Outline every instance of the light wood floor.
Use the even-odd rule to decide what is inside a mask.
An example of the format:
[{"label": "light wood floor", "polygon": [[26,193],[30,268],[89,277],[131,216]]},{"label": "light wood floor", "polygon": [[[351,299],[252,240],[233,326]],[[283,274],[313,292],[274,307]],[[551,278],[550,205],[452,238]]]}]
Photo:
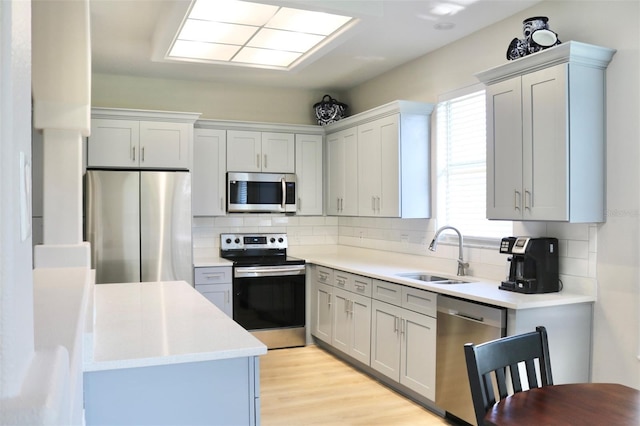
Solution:
[{"label": "light wood floor", "polygon": [[316,346],[273,350],[260,358],[261,396],[261,422],[262,426],[333,425],[347,426],[355,425],[449,425],[447,421],[393,391]]}]

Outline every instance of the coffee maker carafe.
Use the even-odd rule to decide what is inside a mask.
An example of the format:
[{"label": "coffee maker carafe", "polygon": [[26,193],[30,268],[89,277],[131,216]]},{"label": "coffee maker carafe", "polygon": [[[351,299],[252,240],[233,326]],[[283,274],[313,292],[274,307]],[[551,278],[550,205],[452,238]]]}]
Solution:
[{"label": "coffee maker carafe", "polygon": [[558,266],[558,240],[554,238],[507,237],[501,240],[500,252],[512,255],[507,259],[510,263],[509,276],[506,281],[501,282],[500,289],[528,294],[558,292],[560,288]]}]

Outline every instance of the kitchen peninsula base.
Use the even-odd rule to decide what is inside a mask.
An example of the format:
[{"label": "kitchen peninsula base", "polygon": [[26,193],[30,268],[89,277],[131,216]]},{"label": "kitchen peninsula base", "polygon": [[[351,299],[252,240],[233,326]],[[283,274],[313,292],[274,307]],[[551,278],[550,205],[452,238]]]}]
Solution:
[{"label": "kitchen peninsula base", "polygon": [[260,402],[259,395],[259,356],[267,353],[267,347],[241,327],[184,281],[166,282],[103,284],[94,286],[93,334],[88,336],[84,366],[84,400],[86,425],[167,425],[186,424],[229,425],[259,425]]},{"label": "kitchen peninsula base", "polygon": [[225,425],[258,425],[260,403],[252,403],[259,400],[259,369],[258,356],[230,359],[90,372],[84,374],[85,415],[87,425],[166,425],[189,424]]}]

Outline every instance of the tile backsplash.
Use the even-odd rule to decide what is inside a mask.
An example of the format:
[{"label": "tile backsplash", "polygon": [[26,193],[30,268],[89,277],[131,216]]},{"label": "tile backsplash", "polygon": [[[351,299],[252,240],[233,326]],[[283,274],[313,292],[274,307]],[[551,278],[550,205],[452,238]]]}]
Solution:
[{"label": "tile backsplash", "polygon": [[[442,238],[435,253],[426,249],[435,232],[435,221],[431,219],[412,219],[312,216],[289,216],[274,214],[231,214],[221,217],[196,217],[193,221],[193,248],[219,253],[220,233],[247,232],[287,232],[290,247],[343,245],[429,257],[440,262],[443,270],[455,271],[457,252],[457,242],[455,238],[449,240]],[[582,292],[595,293],[597,225],[587,224],[541,223],[524,223],[514,222],[514,235],[551,236],[559,239],[560,271],[561,279],[565,288]],[[470,264],[469,275],[495,280],[503,280],[508,270],[507,256],[499,253],[496,244],[488,246],[465,241],[464,257]]]}]

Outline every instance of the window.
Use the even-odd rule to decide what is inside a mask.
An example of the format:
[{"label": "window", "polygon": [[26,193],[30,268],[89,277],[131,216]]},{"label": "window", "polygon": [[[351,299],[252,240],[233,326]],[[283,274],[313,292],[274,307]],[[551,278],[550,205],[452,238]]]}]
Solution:
[{"label": "window", "polygon": [[512,234],[512,225],[511,221],[490,221],[486,219],[486,123],[485,90],[475,90],[437,103],[437,135],[437,226],[450,225],[457,227],[466,239],[481,241],[489,239],[498,239]]}]

